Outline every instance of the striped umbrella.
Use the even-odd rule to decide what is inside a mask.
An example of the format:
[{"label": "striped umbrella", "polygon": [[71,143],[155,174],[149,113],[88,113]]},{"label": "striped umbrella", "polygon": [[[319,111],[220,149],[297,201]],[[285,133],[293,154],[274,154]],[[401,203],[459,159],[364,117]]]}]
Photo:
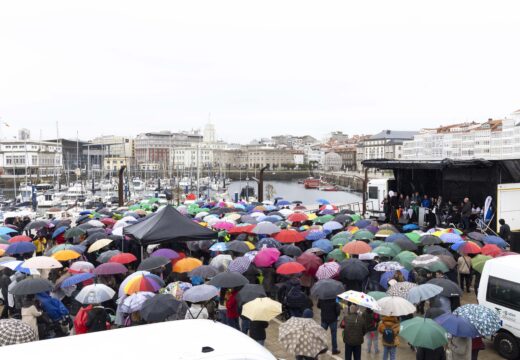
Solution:
[{"label": "striped umbrella", "polygon": [[317,268],[316,275],[315,275],[318,280],[329,279],[337,277],[339,274],[340,269],[340,265],[338,263],[334,262],[327,262]]},{"label": "striped umbrella", "polygon": [[229,263],[227,271],[231,272],[237,272],[242,274],[247,271],[247,270],[251,264],[252,260],[245,256],[241,256],[243,257],[238,257],[234,259]]}]

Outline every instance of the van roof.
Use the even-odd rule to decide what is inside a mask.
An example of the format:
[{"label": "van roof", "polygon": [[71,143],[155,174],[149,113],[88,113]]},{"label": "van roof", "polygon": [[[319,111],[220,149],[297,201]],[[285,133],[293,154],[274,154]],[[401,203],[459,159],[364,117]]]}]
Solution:
[{"label": "van roof", "polygon": [[[154,324],[144,325],[81,335],[60,338],[4,347],[0,348],[0,354],[5,358],[12,356],[13,358],[23,354],[29,358],[37,358],[41,360],[51,359],[55,360],[56,354],[56,349],[68,349],[68,357],[77,360],[92,360],[93,352],[102,358],[143,359],[162,352],[169,358],[182,360],[191,359],[239,359],[262,360],[275,360],[274,356],[262,346],[246,335],[226,325],[209,320],[179,320]],[[214,351],[202,352],[203,347],[212,348]],[[90,348],[93,351],[84,351]]]},{"label": "van roof", "polygon": [[513,273],[509,274],[513,277],[517,277],[520,269],[520,255],[510,255],[508,256],[503,256],[488,260],[485,265],[485,270],[498,269],[496,268],[505,269],[512,269]]}]

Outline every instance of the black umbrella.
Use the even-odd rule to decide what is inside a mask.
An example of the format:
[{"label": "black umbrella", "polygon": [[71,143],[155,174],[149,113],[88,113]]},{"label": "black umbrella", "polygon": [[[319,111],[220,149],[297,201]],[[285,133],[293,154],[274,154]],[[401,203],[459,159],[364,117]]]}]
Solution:
[{"label": "black umbrella", "polygon": [[345,214],[339,214],[335,216],[334,221],[338,222],[342,224],[344,224],[352,222],[352,218],[349,215]]},{"label": "black umbrella", "polygon": [[94,228],[96,227],[88,223],[84,223],[82,224],[81,224],[75,227],[82,229],[87,230],[93,228]]},{"label": "black umbrella", "polygon": [[55,223],[55,228],[58,229],[58,228],[63,226],[70,227],[71,223],[71,220],[69,219],[62,219],[64,220],[60,220]]},{"label": "black umbrella", "polygon": [[254,217],[247,215],[245,215],[240,218],[241,223],[253,224],[257,224],[259,222]]},{"label": "black umbrella", "polygon": [[175,299],[173,295],[169,294],[159,294],[146,300],[143,304],[140,314],[141,316],[146,322],[151,323],[161,322],[167,320],[177,320],[184,319],[184,316],[187,310],[187,305],[179,300]]},{"label": "black umbrella", "polygon": [[219,215],[229,213],[235,212],[235,209],[233,208],[222,208],[218,207],[220,208],[214,208],[209,211],[210,214],[215,214]]},{"label": "black umbrella", "polygon": [[315,283],[311,289],[311,296],[312,296],[321,300],[328,300],[335,299],[337,296],[345,291],[344,285],[340,282],[336,280],[332,279],[323,279]]},{"label": "black umbrella", "polygon": [[406,237],[401,238],[397,238],[393,243],[399,246],[402,250],[406,250],[414,252],[414,251],[418,250],[418,246],[412,241],[405,236]]},{"label": "black umbrella", "polygon": [[451,256],[451,255],[450,251],[443,247],[438,245],[431,245],[433,246],[428,246],[424,248],[424,252],[425,254],[438,255],[447,255]]},{"label": "black umbrella", "polygon": [[236,238],[236,240],[241,241],[247,241],[248,235],[249,234],[241,233],[243,234],[239,234]]},{"label": "black umbrella", "polygon": [[218,269],[214,268],[213,266],[207,265],[203,265],[196,268],[190,272],[189,273],[190,278],[195,276],[199,277],[203,279],[208,279],[212,278],[218,274],[219,273]]},{"label": "black umbrella", "polygon": [[298,257],[299,256],[303,253],[301,249],[298,247],[294,245],[283,245],[280,250],[282,253],[282,254],[294,257]]},{"label": "black umbrella", "polygon": [[87,237],[95,233],[104,233],[105,235],[105,230],[102,228],[97,227],[95,228],[91,228],[86,230]]},{"label": "black umbrella", "polygon": [[236,272],[225,272],[217,275],[209,281],[209,284],[217,287],[226,288],[234,288],[238,287],[243,286],[249,283],[248,279],[241,274]]},{"label": "black umbrella", "polygon": [[246,244],[242,241],[235,240],[228,243],[228,248],[229,250],[237,253],[244,254],[250,251],[250,250],[247,244]]},{"label": "black umbrella", "polygon": [[146,259],[142,261],[139,265],[137,269],[139,271],[147,271],[159,268],[166,265],[170,263],[170,259],[160,256],[154,256]]},{"label": "black umbrella", "polygon": [[188,249],[192,251],[208,251],[211,246],[213,245],[213,241],[209,240],[201,240],[197,241],[188,241],[187,244]]},{"label": "black umbrella", "polygon": [[[91,245],[98,240],[107,238],[107,234],[103,231],[101,232],[96,232],[88,236],[81,244],[87,247]],[[73,242],[76,243],[76,241]]]},{"label": "black umbrella", "polygon": [[425,313],[425,318],[434,319],[444,314],[445,312],[442,308],[432,307],[434,308],[429,308]]},{"label": "black umbrella", "polygon": [[24,230],[30,230],[34,229],[38,230],[44,227],[48,224],[48,222],[43,220],[34,220],[36,221],[32,221],[25,226]]},{"label": "black umbrella", "polygon": [[340,278],[344,280],[354,280],[361,281],[365,279],[369,274],[369,272],[367,264],[360,260],[355,258],[351,258],[343,261],[340,264],[341,268],[340,269]]},{"label": "black umbrella", "polygon": [[443,290],[441,294],[440,295],[447,297],[455,297],[462,296],[463,292],[459,286],[454,282],[450,280],[442,278],[436,278],[426,282],[432,284],[437,285],[443,288]]},{"label": "black umbrella", "polygon": [[268,248],[274,248],[278,249],[281,248],[282,244],[273,238],[269,237],[265,237],[267,238],[264,238],[257,243],[257,249],[260,249],[265,247]]},{"label": "black umbrella", "polygon": [[264,287],[262,285],[254,284],[246,284],[238,293],[236,298],[239,306],[241,306],[246,303],[256,299],[256,298],[267,297]]},{"label": "black umbrella", "polygon": [[473,240],[476,240],[482,242],[484,239],[486,235],[479,232],[471,232],[467,235]]},{"label": "black umbrella", "polygon": [[272,216],[274,215],[282,217],[280,218],[285,218],[285,216],[278,211],[275,211],[268,213],[268,216]]},{"label": "black umbrella", "polygon": [[32,295],[37,294],[43,292],[51,291],[53,288],[53,284],[46,280],[39,278],[29,278],[21,281],[13,286],[13,287],[10,291],[14,296]]},{"label": "black umbrella", "polygon": [[442,244],[442,240],[438,237],[433,235],[424,235],[420,237],[420,241],[421,245],[425,246],[430,245],[435,245]]}]

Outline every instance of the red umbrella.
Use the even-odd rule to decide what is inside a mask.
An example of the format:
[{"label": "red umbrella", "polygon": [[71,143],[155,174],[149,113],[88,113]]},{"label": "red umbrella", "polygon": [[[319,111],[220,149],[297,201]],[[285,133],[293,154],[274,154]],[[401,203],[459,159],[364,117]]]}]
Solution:
[{"label": "red umbrella", "polygon": [[108,227],[109,227],[113,226],[116,222],[116,220],[112,218],[104,218],[100,220],[102,223]]},{"label": "red umbrella", "polygon": [[33,240],[29,237],[24,235],[17,235],[8,240],[9,243],[27,242],[31,242]]},{"label": "red umbrella", "polygon": [[248,233],[252,233],[253,229],[257,226],[253,224],[253,225],[240,226],[236,226],[227,231],[229,235],[230,234],[235,234]]},{"label": "red umbrella", "polygon": [[486,244],[486,245],[482,247],[481,251],[483,255],[495,257],[502,253],[502,249],[500,249],[497,245],[493,244]]},{"label": "red umbrella", "polygon": [[293,243],[300,242],[305,240],[305,237],[299,232],[295,230],[283,230],[274,236],[276,240],[282,243]]},{"label": "red umbrella", "polygon": [[292,275],[300,273],[302,273],[307,270],[306,269],[303,265],[297,262],[288,262],[281,265],[277,268],[276,273],[283,275]]},{"label": "red umbrella", "polygon": [[297,260],[296,261],[305,267],[305,274],[312,276],[316,276],[315,275],[318,269],[322,264],[323,263],[321,259],[319,257],[312,253],[305,253],[295,259]]},{"label": "red umbrella", "polygon": [[126,264],[131,263],[137,260],[137,259],[133,254],[129,253],[121,253],[114,256],[107,262],[112,263]]},{"label": "red umbrella", "polygon": [[344,252],[351,255],[358,255],[371,252],[372,248],[367,243],[363,241],[359,241],[355,240],[346,244],[343,248],[343,252]]},{"label": "red umbrella", "polygon": [[306,214],[302,213],[293,213],[287,217],[287,220],[291,222],[304,222],[308,220],[308,216]]},{"label": "red umbrella", "polygon": [[481,253],[481,248],[475,243],[471,241],[466,241],[463,245],[459,247],[459,252],[466,254],[477,254]]}]

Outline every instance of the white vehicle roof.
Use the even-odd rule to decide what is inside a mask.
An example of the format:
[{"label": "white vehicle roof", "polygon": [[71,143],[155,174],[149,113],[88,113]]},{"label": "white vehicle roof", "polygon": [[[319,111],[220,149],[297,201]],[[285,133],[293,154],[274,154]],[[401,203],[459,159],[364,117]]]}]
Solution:
[{"label": "white vehicle roof", "polygon": [[368,185],[386,185],[389,179],[390,180],[392,179],[388,178],[382,178],[380,179],[373,179],[369,180]]},{"label": "white vehicle roof", "polygon": [[[25,358],[43,360],[51,359],[55,360],[57,353],[66,354],[67,358],[78,360],[90,360],[94,358],[105,359],[145,359],[155,357],[165,357],[170,359],[187,360],[203,359],[228,360],[272,360],[276,359],[268,350],[246,335],[226,325],[208,320],[181,320],[155,324],[145,325],[41,341],[24,344],[8,346],[0,348],[0,355],[4,358],[15,358],[23,354]],[[202,352],[204,347],[209,352]]]},{"label": "white vehicle roof", "polygon": [[493,276],[499,275],[499,277],[507,279],[513,279],[516,283],[518,278],[518,274],[520,270],[520,255],[509,255],[488,260],[485,264],[483,274],[487,274]]}]

